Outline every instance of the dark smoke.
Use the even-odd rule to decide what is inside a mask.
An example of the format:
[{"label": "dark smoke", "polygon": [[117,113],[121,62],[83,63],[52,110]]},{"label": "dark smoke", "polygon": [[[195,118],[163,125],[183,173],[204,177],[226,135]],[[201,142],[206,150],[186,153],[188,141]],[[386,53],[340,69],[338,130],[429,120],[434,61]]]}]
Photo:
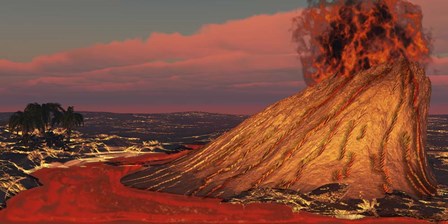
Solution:
[{"label": "dark smoke", "polygon": [[405,0],[371,0],[367,1],[359,0],[308,0],[309,6],[301,15],[294,19],[294,28],[293,39],[298,45],[297,49],[302,63],[306,84],[311,85],[333,75],[342,75],[349,76],[378,64],[401,57],[424,64],[428,62],[431,49],[430,35],[422,30],[422,13],[421,8]]}]

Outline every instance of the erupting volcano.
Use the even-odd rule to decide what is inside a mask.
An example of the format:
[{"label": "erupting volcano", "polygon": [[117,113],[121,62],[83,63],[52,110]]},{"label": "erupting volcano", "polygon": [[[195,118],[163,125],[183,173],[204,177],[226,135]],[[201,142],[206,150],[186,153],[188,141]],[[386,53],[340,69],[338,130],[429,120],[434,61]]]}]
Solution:
[{"label": "erupting volcano", "polygon": [[404,0],[375,0],[371,1],[351,0],[335,0],[328,4],[326,0],[315,1],[310,0],[310,7],[294,20],[295,28],[293,37],[298,44],[298,51],[303,67],[305,81],[310,85],[323,80],[333,75],[344,76],[351,76],[361,71],[383,63],[393,61],[400,57],[404,57],[411,61],[418,62],[423,65],[428,62],[430,50],[430,34],[424,32],[422,25],[422,13],[420,7]]},{"label": "erupting volcano", "polygon": [[310,1],[310,7],[294,20],[296,29],[293,35],[297,43],[305,78],[310,87],[299,93],[278,102],[252,117],[203,148],[167,164],[153,166],[122,178],[122,184],[141,189],[191,195],[227,198],[251,189],[262,188],[272,188],[289,189],[305,193],[327,184],[338,183],[348,186],[343,198],[378,198],[396,190],[418,197],[436,194],[437,184],[427,161],[425,149],[427,117],[431,87],[422,67],[429,60],[430,42],[422,27],[422,16],[420,8],[404,0],[389,0],[371,1],[341,0],[329,3],[325,1]]}]

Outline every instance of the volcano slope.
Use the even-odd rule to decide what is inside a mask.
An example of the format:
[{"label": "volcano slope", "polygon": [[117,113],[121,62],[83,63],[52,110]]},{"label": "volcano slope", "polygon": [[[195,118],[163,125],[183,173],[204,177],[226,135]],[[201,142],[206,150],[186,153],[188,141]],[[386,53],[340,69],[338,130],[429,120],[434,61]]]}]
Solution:
[{"label": "volcano slope", "polygon": [[124,177],[121,181],[124,185],[140,189],[189,195],[224,198],[231,197],[249,189],[264,188],[290,189],[304,193],[333,182],[349,186],[344,198],[358,198],[369,199],[382,197],[387,193],[397,190],[418,197],[426,196],[435,194],[437,185],[431,169],[428,165],[425,149],[427,117],[431,88],[431,84],[420,65],[401,59],[393,63],[380,65],[348,77],[331,77],[297,94],[282,100],[270,106],[263,111],[251,117],[232,130],[224,134],[202,149],[191,153],[170,163],[150,167]]}]

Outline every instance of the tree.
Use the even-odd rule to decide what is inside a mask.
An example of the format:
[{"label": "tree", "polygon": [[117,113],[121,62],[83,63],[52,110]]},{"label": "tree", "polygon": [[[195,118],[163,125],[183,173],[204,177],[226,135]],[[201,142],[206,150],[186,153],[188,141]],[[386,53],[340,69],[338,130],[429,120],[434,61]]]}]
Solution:
[{"label": "tree", "polygon": [[63,112],[61,123],[62,127],[66,129],[67,137],[67,142],[69,143],[71,138],[72,130],[76,127],[82,126],[83,124],[84,118],[82,114],[74,112],[74,108],[73,106],[69,106],[66,111]]},{"label": "tree", "polygon": [[65,111],[59,103],[44,103],[46,104],[42,104],[42,117],[45,127],[45,131],[51,129],[56,125],[61,123],[63,114]]},{"label": "tree", "polygon": [[45,123],[42,116],[43,112],[42,107],[40,104],[36,103],[29,103],[24,110],[24,112],[29,119],[30,119],[29,122],[33,123],[33,127],[38,130],[41,134],[45,133]]},{"label": "tree", "polygon": [[[23,111],[18,111],[10,117],[8,126],[11,131],[22,135],[24,144],[28,145],[30,138],[30,134],[37,130],[41,135],[45,135],[49,131],[55,127],[55,125],[60,125],[67,130],[67,134],[68,142],[70,142],[70,138],[73,128],[83,125],[83,117],[80,113],[75,113],[72,106],[65,111],[59,103],[46,103],[42,104],[34,103],[29,103]],[[48,140],[48,136],[46,136],[47,142]]]},{"label": "tree", "polygon": [[37,124],[40,123],[35,121],[35,117],[30,110],[24,112],[20,111],[15,112],[10,118],[8,123],[8,127],[10,131],[19,133],[19,131],[20,131],[23,138],[23,144],[28,145],[30,138],[30,133],[34,132],[35,130],[39,128]]}]

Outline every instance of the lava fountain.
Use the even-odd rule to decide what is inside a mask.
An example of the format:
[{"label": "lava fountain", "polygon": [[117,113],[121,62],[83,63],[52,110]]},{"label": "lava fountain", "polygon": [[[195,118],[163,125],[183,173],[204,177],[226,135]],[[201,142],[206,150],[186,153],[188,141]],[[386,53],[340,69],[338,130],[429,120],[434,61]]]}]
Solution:
[{"label": "lava fountain", "polygon": [[329,2],[325,0],[309,1],[310,7],[299,16],[294,19],[295,29],[293,35],[294,40],[298,45],[297,49],[303,66],[304,78],[309,85],[322,81],[332,75],[349,76],[383,63],[393,61],[400,57],[404,57],[411,61],[417,62],[424,65],[429,61],[430,48],[430,34],[424,32],[422,25],[422,12],[420,7],[404,0],[379,0],[375,1],[349,0],[336,0]]},{"label": "lava fountain", "polygon": [[343,198],[379,198],[395,190],[418,197],[436,194],[437,184],[427,161],[425,151],[427,118],[431,88],[429,79],[425,76],[422,65],[428,61],[430,50],[428,37],[422,31],[422,16],[419,7],[403,0],[361,1],[335,1],[310,1],[311,6],[293,21],[297,28],[293,33],[303,65],[305,78],[310,85],[307,89],[272,105],[248,119],[232,130],[224,134],[203,148],[169,163],[151,167],[124,177],[121,182],[128,186],[148,190],[190,195],[227,198],[251,189],[262,188],[272,188],[289,189],[306,193],[324,185],[336,183],[348,186]]}]

